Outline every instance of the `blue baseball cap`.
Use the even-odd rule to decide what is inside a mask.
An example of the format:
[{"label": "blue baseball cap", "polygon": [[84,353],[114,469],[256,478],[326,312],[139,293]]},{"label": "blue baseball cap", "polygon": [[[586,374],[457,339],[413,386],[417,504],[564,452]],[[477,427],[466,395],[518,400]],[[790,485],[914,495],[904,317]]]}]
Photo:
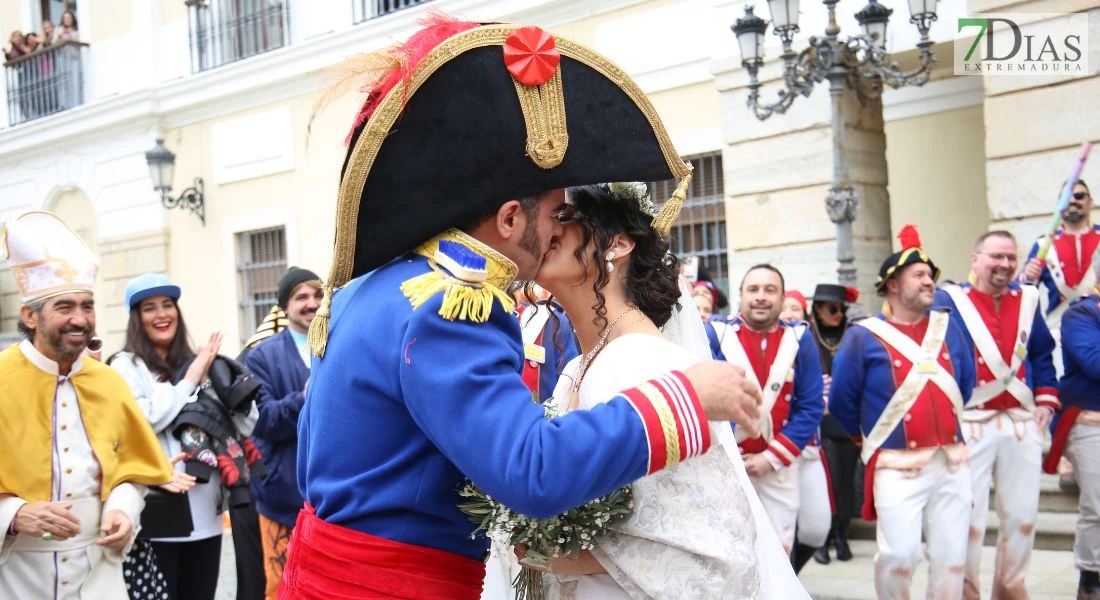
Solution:
[{"label": "blue baseball cap", "polygon": [[166,296],[175,300],[180,299],[181,289],[167,275],[156,273],[146,273],[128,281],[125,287],[125,300],[129,310],[133,310],[139,303],[145,299],[156,296]]}]

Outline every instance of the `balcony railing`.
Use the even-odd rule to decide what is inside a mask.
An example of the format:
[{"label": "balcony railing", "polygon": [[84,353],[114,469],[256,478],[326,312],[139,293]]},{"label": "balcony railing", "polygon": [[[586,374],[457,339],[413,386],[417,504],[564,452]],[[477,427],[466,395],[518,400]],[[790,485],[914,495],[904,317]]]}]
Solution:
[{"label": "balcony railing", "polygon": [[63,111],[83,103],[83,63],[89,44],[75,41],[65,41],[5,63],[4,67],[9,125],[15,125]]},{"label": "balcony railing", "polygon": [[369,19],[391,13],[414,6],[425,3],[430,0],[352,0],[353,8],[353,23],[360,23]]},{"label": "balcony railing", "polygon": [[192,72],[200,72],[282,47],[289,43],[289,31],[288,12],[285,0],[186,0],[189,11],[190,48]]}]

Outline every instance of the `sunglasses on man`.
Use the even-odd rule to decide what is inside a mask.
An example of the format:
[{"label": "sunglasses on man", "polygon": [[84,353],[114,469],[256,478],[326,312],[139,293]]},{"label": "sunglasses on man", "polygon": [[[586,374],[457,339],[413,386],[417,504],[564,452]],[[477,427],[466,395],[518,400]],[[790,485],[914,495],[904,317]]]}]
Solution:
[{"label": "sunglasses on man", "polygon": [[1074,192],[1072,195],[1075,200],[1082,200],[1089,196],[1089,192]]}]

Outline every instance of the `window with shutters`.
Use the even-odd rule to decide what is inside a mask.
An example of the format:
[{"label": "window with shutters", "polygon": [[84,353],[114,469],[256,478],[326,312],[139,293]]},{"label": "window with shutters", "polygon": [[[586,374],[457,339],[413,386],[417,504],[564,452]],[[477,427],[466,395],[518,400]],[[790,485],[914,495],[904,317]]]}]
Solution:
[{"label": "window with shutters", "polygon": [[238,294],[240,310],[240,338],[242,343],[251,337],[272,307],[277,303],[278,283],[287,269],[286,229],[282,226],[273,228],[237,233],[237,250]]}]

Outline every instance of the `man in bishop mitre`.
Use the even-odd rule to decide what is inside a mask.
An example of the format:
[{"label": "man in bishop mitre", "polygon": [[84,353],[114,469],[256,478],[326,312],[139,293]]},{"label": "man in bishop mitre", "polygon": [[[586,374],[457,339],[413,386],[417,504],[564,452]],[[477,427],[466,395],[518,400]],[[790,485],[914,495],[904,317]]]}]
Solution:
[{"label": "man in bishop mitre", "polygon": [[170,483],[171,467],[123,379],[114,370],[83,354],[95,331],[94,282],[99,262],[80,238],[53,213],[34,211],[11,220],[0,232],[0,247],[18,286],[22,303],[18,327],[25,339],[0,353],[0,503],[0,599],[126,599],[122,561],[136,535],[147,486]]}]

